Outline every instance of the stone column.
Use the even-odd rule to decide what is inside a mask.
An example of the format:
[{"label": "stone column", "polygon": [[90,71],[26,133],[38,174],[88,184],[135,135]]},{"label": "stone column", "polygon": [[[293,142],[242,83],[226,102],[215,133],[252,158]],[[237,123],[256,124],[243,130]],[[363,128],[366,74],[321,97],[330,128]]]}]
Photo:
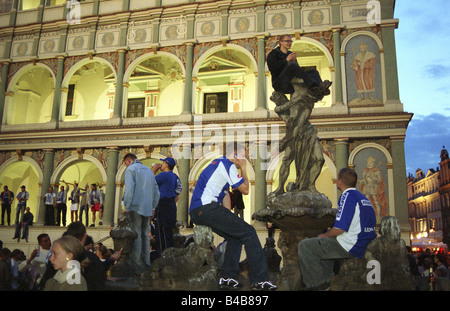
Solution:
[{"label": "stone column", "polygon": [[188,220],[189,198],[189,179],[190,163],[190,159],[184,157],[177,160],[178,166],[179,177],[182,184],[182,191],[179,197],[177,204],[177,220],[183,222],[186,228],[188,224]]},{"label": "stone column", "polygon": [[107,168],[107,179],[106,186],[104,207],[103,216],[103,223],[107,225],[112,225],[114,221],[115,197],[116,183],[115,183],[118,165],[119,158],[119,151],[117,147],[108,147]]},{"label": "stone column", "polygon": [[254,169],[255,173],[255,213],[259,210],[267,208],[266,203],[267,187],[266,176],[268,163],[266,159],[267,159],[267,143],[258,142],[256,145],[256,156]]},{"label": "stone column", "polygon": [[265,60],[265,36],[260,34],[257,38],[258,53],[257,54],[258,68],[257,85],[258,85],[256,109],[266,109],[266,91]]},{"label": "stone column", "polygon": [[58,56],[57,55],[58,60],[58,64],[56,76],[55,86],[51,116],[51,122],[55,122],[57,125],[60,120],[60,115],[59,117],[61,106],[61,86],[63,78],[64,70],[64,63],[65,57],[62,55]]},{"label": "stone column", "polygon": [[119,56],[117,72],[116,86],[115,93],[114,101],[113,118],[121,118],[122,116],[123,91],[124,86],[123,85],[123,79],[125,67],[125,62],[126,50],[124,49],[120,49],[119,51],[118,49]]},{"label": "stone column", "polygon": [[337,173],[340,169],[347,167],[348,167],[349,150],[348,149],[348,138],[337,138],[335,139],[336,153],[336,169]]},{"label": "stone column", "polygon": [[194,48],[194,44],[193,42],[190,42],[186,43],[186,65],[185,84],[184,95],[183,110],[182,114],[191,114],[192,112],[192,87],[193,83],[192,78],[193,64]]},{"label": "stone column", "polygon": [[2,123],[3,125],[3,117],[5,108],[6,96],[6,92],[10,63],[8,62],[4,62],[2,68],[1,76],[0,91],[0,127]]},{"label": "stone column", "polygon": [[[337,181],[337,175],[339,171],[343,168],[349,167],[348,166],[349,151],[348,148],[348,138],[337,138],[339,139],[335,139],[336,157],[336,179],[335,184]],[[337,191],[337,197],[339,197],[341,193],[341,192],[338,188]]]},{"label": "stone column", "polygon": [[[43,174],[42,187],[41,194],[44,195],[48,192],[48,188],[51,186],[50,182],[54,169],[54,155],[55,153],[53,149],[44,149],[44,165]],[[39,198],[39,208],[37,218],[37,223],[44,224],[45,220],[45,206],[43,198]],[[56,188],[56,192],[58,191]]]}]

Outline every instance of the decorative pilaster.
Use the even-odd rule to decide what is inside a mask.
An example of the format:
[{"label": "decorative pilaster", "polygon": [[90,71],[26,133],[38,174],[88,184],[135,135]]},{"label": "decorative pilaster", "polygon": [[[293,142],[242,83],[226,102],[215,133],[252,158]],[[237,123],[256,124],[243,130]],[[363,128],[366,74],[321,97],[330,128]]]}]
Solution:
[{"label": "decorative pilaster", "polygon": [[395,215],[398,219],[402,227],[409,224],[407,187],[406,180],[405,150],[404,147],[404,136],[396,136],[391,138],[391,142],[392,164],[393,173],[394,189],[395,196],[394,201]]},{"label": "decorative pilaster", "polygon": [[384,52],[385,68],[386,86],[386,90],[387,102],[400,102],[399,91],[398,77],[397,60],[396,48],[395,43],[395,35],[394,33],[397,26],[395,23],[389,24],[381,25],[382,36]]},{"label": "decorative pilaster", "polygon": [[4,62],[2,68],[1,78],[0,87],[0,127],[2,123],[3,125],[3,116],[5,108],[6,94],[6,90],[8,78],[8,75],[10,64],[9,62]]},{"label": "decorative pilaster", "polygon": [[340,34],[341,28],[335,28],[331,31],[333,31],[334,56],[333,54],[334,60],[335,73],[334,88],[335,104],[343,104],[343,100],[342,79],[342,71],[340,50],[341,42],[340,38]]}]

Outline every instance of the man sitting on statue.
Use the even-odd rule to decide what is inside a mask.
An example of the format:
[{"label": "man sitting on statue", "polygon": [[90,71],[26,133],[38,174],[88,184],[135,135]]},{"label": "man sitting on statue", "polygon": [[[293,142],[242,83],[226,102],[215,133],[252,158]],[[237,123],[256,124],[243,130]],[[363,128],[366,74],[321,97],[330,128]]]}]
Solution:
[{"label": "man sitting on statue", "polygon": [[309,95],[315,97],[319,97],[330,94],[329,88],[333,82],[327,80],[323,82],[317,70],[313,69],[308,71],[303,70],[299,65],[297,61],[297,54],[289,50],[293,43],[291,36],[286,34],[279,37],[279,46],[272,50],[267,57],[267,64],[272,77],[272,85],[275,91],[287,94],[294,94],[294,89],[290,82],[294,78],[298,78],[303,79],[303,81],[308,90]]},{"label": "man sitting on statue", "polygon": [[333,268],[335,259],[355,258],[362,258],[368,245],[376,236],[375,228],[376,224],[375,212],[371,203],[364,195],[355,188],[357,180],[357,175],[354,170],[348,168],[344,168],[339,171],[337,179],[337,186],[342,192],[339,202],[338,210],[333,227],[325,233],[321,234],[314,238],[308,238],[301,241],[298,246],[298,255],[301,273],[304,285],[310,290],[327,290],[331,284],[331,280],[334,275]]}]

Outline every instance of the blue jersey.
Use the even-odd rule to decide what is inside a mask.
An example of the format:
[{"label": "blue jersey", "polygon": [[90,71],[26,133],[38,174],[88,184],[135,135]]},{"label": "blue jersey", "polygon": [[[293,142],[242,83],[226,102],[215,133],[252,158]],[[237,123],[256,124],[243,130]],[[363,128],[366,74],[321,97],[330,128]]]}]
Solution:
[{"label": "blue jersey", "polygon": [[166,172],[162,172],[158,174],[155,178],[157,183],[159,187],[160,195],[160,199],[167,198],[174,198],[178,196],[181,192],[181,183],[177,175],[172,172],[173,171],[170,171]]},{"label": "blue jersey", "polygon": [[334,227],[344,230],[345,232],[338,236],[337,239],[341,246],[352,255],[359,258],[363,257],[367,246],[376,236],[375,228],[376,222],[376,218],[374,210],[369,200],[361,193],[354,188],[351,188],[344,191],[339,200],[339,208],[334,225]]},{"label": "blue jersey", "polygon": [[240,186],[245,181],[239,174],[237,167],[228,159],[224,157],[222,157],[212,161],[202,172],[199,177],[192,197],[189,212],[196,208],[213,202],[217,202],[221,204],[223,199],[227,192],[230,186],[234,189]]}]

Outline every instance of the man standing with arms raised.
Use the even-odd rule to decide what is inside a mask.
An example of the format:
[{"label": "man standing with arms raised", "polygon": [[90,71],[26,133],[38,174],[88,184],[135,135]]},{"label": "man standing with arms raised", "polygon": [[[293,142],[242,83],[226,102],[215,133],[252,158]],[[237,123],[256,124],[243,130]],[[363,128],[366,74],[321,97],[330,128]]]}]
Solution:
[{"label": "man standing with arms raised", "polygon": [[136,274],[141,274],[147,270],[150,266],[150,239],[149,235],[150,229],[150,219],[154,211],[158,204],[160,196],[158,185],[156,182],[154,174],[151,169],[140,162],[134,154],[129,153],[123,158],[123,162],[127,167],[125,174],[125,189],[123,198],[124,208],[124,212],[129,214],[131,221],[131,227],[137,234],[136,240],[134,241],[133,250],[129,258],[129,263]]}]

